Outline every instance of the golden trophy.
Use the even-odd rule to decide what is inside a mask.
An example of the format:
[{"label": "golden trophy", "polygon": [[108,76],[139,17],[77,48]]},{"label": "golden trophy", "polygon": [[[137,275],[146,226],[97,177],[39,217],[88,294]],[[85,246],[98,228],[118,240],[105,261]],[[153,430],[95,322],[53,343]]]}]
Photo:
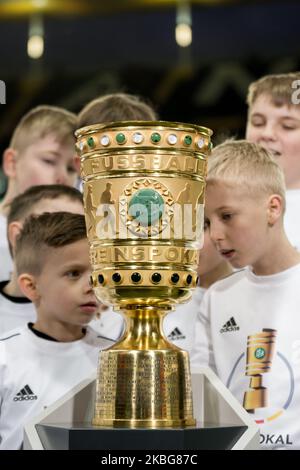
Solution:
[{"label": "golden trophy", "polygon": [[262,374],[270,372],[275,349],[275,344],[277,331],[272,329],[263,329],[261,333],[248,336],[247,347],[247,354],[246,375],[251,377],[250,382],[250,390],[245,392],[243,406],[248,412],[254,412],[255,409],[269,406],[268,405],[268,392],[266,388],[262,386]]},{"label": "golden trophy", "polygon": [[110,348],[100,353],[93,425],[105,427],[126,428],[157,428],[194,426],[190,370],[188,353],[169,343],[162,332],[162,320],[178,303],[187,301],[191,295],[191,289],[197,286],[197,267],[199,252],[203,239],[203,212],[206,166],[206,160],[211,150],[211,131],[204,127],[180,123],[131,121],[102,124],[85,127],[76,131],[77,142],[76,146],[81,159],[81,173],[84,183],[84,202],[92,268],[92,284],[98,299],[124,314],[126,322],[126,330],[122,338]]}]

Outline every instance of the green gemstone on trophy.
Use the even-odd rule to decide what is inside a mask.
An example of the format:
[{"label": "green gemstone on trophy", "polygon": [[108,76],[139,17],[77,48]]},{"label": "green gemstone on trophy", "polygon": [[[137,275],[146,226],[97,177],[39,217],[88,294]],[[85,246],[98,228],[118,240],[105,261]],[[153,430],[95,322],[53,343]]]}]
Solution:
[{"label": "green gemstone on trophy", "polygon": [[87,139],[87,143],[90,148],[94,148],[95,146],[95,142],[93,138],[94,137],[90,137]]},{"label": "green gemstone on trophy", "polygon": [[151,136],[151,141],[154,143],[159,143],[161,139],[161,135],[158,133],[153,133]]},{"label": "green gemstone on trophy", "polygon": [[256,359],[263,359],[265,356],[265,349],[261,348],[258,348],[256,349],[254,354]]},{"label": "green gemstone on trophy", "polygon": [[154,224],[159,221],[162,216],[164,208],[164,201],[162,197],[158,192],[150,188],[142,189],[136,192],[132,197],[129,203],[128,210],[129,215],[132,217],[143,226],[150,226]]},{"label": "green gemstone on trophy", "polygon": [[122,133],[118,133],[116,136],[116,140],[118,144],[122,144],[124,143],[126,139],[124,134]]},{"label": "green gemstone on trophy", "polygon": [[190,135],[186,135],[184,138],[184,144],[189,146],[190,144],[191,146],[192,141],[192,137]]}]

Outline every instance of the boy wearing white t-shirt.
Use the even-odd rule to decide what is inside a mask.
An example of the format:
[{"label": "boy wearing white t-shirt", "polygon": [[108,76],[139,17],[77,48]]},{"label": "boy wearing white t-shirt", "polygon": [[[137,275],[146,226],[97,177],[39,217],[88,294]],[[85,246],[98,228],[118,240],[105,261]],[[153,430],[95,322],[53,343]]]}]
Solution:
[{"label": "boy wearing white t-shirt", "polygon": [[90,273],[89,250],[84,219],[83,215],[60,212],[33,216],[27,219],[17,241],[15,255],[20,287],[24,293],[35,305],[38,319],[24,327],[13,330],[0,338],[0,449],[18,449],[22,446],[24,424],[34,416],[50,405],[73,387],[96,371],[99,350],[111,345],[112,341],[99,335],[87,326],[97,311],[98,304],[90,284]]},{"label": "boy wearing white t-shirt", "polygon": [[216,283],[207,291],[201,304],[197,319],[195,345],[191,357],[192,370],[205,364],[212,367],[224,383],[253,417],[261,431],[261,445],[266,448],[283,448],[300,449],[300,426],[297,418],[300,407],[300,379],[299,356],[300,332],[299,306],[300,302],[300,255],[288,240],[283,227],[283,217],[285,204],[284,175],[268,151],[256,144],[244,141],[229,141],[215,148],[208,166],[205,215],[213,242],[220,253],[236,269],[247,267]]},{"label": "boy wearing white t-shirt", "polygon": [[284,219],[285,230],[289,240],[300,252],[300,220],[299,216],[300,210],[300,107],[298,102],[300,78],[300,72],[294,72],[285,74],[269,75],[265,76],[250,84],[247,101],[249,107],[247,124],[246,137],[249,141],[257,143],[270,151],[284,172],[286,185],[286,209]]}]

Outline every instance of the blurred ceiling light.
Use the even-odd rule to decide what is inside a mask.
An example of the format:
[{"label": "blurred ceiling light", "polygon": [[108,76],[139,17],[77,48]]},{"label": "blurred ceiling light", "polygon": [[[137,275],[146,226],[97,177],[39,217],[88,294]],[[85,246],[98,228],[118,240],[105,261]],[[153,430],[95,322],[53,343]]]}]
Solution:
[{"label": "blurred ceiling light", "polygon": [[37,8],[43,8],[47,6],[48,0],[32,0],[33,6]]},{"label": "blurred ceiling light", "polygon": [[27,46],[27,52],[29,57],[33,59],[38,59],[43,56],[44,48],[44,40],[42,36],[34,35],[36,36],[32,36],[28,39]]},{"label": "blurred ceiling light", "polygon": [[177,44],[181,47],[187,47],[191,45],[192,41],[192,17],[190,4],[184,0],[179,0],[177,7],[176,14],[176,22],[175,37]]},{"label": "blurred ceiling light", "polygon": [[33,59],[37,59],[41,58],[44,52],[44,30],[42,18],[36,15],[30,19],[29,30],[27,45],[27,52],[29,57]]}]

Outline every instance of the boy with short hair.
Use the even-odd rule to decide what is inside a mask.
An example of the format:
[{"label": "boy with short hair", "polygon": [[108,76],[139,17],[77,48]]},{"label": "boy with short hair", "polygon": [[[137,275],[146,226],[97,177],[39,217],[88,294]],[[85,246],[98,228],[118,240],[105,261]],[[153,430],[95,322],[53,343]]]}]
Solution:
[{"label": "boy with short hair", "polygon": [[78,116],[78,122],[77,124],[78,128],[86,126],[105,122],[122,121],[134,120],[151,121],[157,120],[157,115],[152,107],[138,97],[139,96],[123,93],[115,93],[113,94],[103,95],[89,102],[81,111]]},{"label": "boy with short hair", "polygon": [[90,282],[90,273],[89,250],[84,219],[83,215],[60,212],[29,217],[26,221],[17,241],[15,255],[20,287],[25,295],[34,303],[37,311],[37,320],[25,327],[16,329],[0,339],[0,449],[19,449],[22,444],[24,423],[65,394],[73,387],[96,371],[99,350],[109,346],[113,343],[108,339],[100,336],[87,326],[98,308]]},{"label": "boy with short hair", "polygon": [[295,85],[299,88],[300,80],[300,72],[264,76],[249,86],[247,101],[249,107],[247,124],[246,137],[249,141],[258,143],[271,152],[283,170],[287,187],[286,198],[286,212],[284,220],[286,233],[293,246],[300,250],[300,221],[299,217],[300,207],[300,106],[292,97],[297,92]]},{"label": "boy with short hair", "polygon": [[[195,346],[191,356],[192,369],[196,370],[198,366],[208,365],[214,369],[222,381],[251,414],[261,429],[261,443],[267,448],[300,448],[300,427],[296,417],[300,404],[300,395],[297,385],[300,379],[298,353],[300,339],[299,304],[300,255],[287,239],[283,225],[283,218],[285,203],[285,189],[283,173],[268,151],[256,144],[245,141],[229,141],[215,148],[208,165],[205,215],[213,242],[220,253],[235,268],[245,268],[214,284],[206,293],[200,307],[197,320]],[[247,338],[249,341],[247,355]]]},{"label": "boy with short hair", "polygon": [[76,179],[75,153],[74,148],[75,144],[74,133],[76,126],[76,115],[61,108],[45,105],[34,108],[21,119],[12,136],[9,147],[3,153],[3,170],[8,179],[8,188],[3,200],[0,205],[0,280],[7,279],[12,268],[12,261],[9,255],[6,237],[8,206],[12,199],[32,186],[44,184],[62,184],[70,186],[74,186]]},{"label": "boy with short hair", "polygon": [[[69,212],[83,214],[83,203],[82,194],[74,188],[61,185],[42,185],[29,188],[25,192],[14,198],[9,207],[7,237],[12,260],[14,256],[15,241],[21,230],[27,216],[36,215],[46,212],[68,211]],[[14,328],[25,325],[29,321],[35,320],[36,314],[34,306],[30,300],[24,296],[19,287],[17,280],[18,277],[14,265],[10,279],[0,282],[0,335]]]}]

